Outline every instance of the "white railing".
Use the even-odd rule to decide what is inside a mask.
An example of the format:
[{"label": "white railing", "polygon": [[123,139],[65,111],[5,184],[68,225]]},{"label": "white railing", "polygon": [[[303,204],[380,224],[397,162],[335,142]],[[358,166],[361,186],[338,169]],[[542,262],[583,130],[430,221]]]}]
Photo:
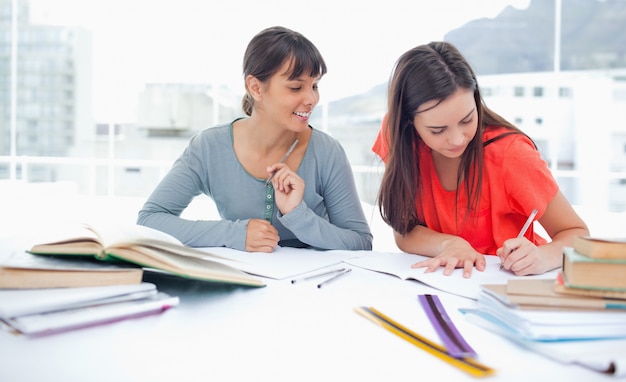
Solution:
[{"label": "white railing", "polygon": [[[0,156],[0,164],[7,164],[14,168],[18,168],[20,176],[8,180],[26,184],[36,182],[28,177],[29,167],[36,165],[46,165],[76,167],[84,167],[85,171],[66,179],[56,179],[60,182],[74,182],[80,186],[80,193],[92,196],[146,196],[171,167],[173,160],[150,160],[107,158],[77,157]],[[353,169],[360,195],[368,202],[372,202],[373,190],[377,190],[384,168],[382,164],[373,166],[363,165],[353,165]],[[132,195],[126,193],[120,194],[117,190],[116,184],[124,181],[119,175],[130,168],[139,169],[137,177],[143,177],[145,170],[151,170],[149,179],[141,178],[142,188],[134,189]],[[553,170],[553,175],[558,179],[570,179],[579,180],[588,178],[589,174],[576,170]],[[616,180],[622,180],[626,182],[626,172],[595,173],[593,182],[604,183]],[[598,204],[594,203],[581,203],[597,208]],[[623,198],[626,205],[626,192]],[[369,191],[364,189],[365,183]],[[106,181],[102,178],[106,176]]]}]

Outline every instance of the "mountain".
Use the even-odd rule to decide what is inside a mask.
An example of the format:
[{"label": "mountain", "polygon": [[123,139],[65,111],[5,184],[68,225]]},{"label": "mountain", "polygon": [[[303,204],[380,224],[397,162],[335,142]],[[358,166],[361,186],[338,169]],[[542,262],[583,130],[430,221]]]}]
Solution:
[{"label": "mountain", "polygon": [[[548,71],[553,70],[555,25],[555,0],[532,0],[527,9],[517,9],[511,6],[507,7],[496,17],[492,19],[485,18],[472,21],[446,34],[443,39],[456,45],[472,65],[478,75],[525,72]],[[626,0],[561,0],[561,70],[578,70],[626,67]]]}]

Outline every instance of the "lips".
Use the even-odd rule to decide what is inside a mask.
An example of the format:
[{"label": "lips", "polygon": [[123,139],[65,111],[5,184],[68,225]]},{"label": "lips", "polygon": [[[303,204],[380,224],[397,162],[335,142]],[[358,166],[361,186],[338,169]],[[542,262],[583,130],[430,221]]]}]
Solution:
[{"label": "lips", "polygon": [[461,146],[457,147],[451,148],[450,147],[449,152],[456,154],[463,153],[466,147],[467,146]]}]

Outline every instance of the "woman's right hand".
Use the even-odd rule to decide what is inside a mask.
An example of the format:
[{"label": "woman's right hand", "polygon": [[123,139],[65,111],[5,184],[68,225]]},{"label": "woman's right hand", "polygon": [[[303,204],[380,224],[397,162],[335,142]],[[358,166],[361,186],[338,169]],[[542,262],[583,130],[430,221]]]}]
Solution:
[{"label": "woman's right hand", "polygon": [[262,219],[250,219],[247,226],[246,235],[246,251],[251,252],[266,252],[268,253],[273,252],[274,248],[277,246],[280,239],[277,229],[267,221]]}]

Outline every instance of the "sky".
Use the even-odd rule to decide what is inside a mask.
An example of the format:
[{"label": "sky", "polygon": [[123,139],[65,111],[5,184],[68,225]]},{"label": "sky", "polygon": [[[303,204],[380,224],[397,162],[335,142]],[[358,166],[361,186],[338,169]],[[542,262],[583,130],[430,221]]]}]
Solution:
[{"label": "sky", "polygon": [[390,0],[374,2],[359,0],[319,0],[315,2],[298,2],[289,0],[31,0],[31,21],[37,23],[80,27],[91,31],[93,42],[94,113],[97,119],[133,120],[138,94],[146,83],[205,83],[224,84],[243,94],[242,58],[247,44],[256,33],[269,26],[282,25],[302,33],[316,45],[324,57],[329,70],[320,83],[321,99],[326,102],[366,91],[388,79],[396,59],[403,53],[414,46],[443,38],[447,32],[475,19],[496,17],[508,4],[520,9],[528,7],[529,0],[441,0],[429,2]]}]

